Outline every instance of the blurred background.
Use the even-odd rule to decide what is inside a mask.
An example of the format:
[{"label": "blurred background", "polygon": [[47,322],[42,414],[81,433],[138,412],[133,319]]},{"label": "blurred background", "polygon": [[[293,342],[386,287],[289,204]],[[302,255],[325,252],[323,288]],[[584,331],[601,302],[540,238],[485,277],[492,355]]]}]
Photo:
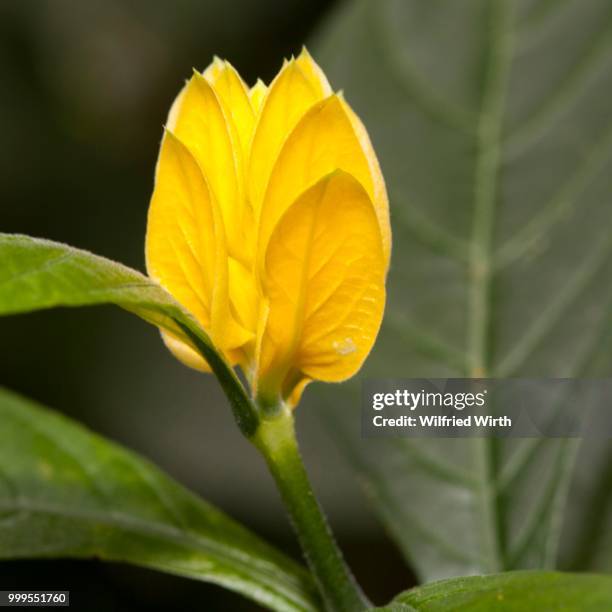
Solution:
[{"label": "blurred background", "polygon": [[[488,375],[500,377],[609,377],[612,370],[612,245],[610,195],[612,191],[612,8],[609,0],[462,0],[175,0],[26,0],[0,3],[0,229],[66,242],[143,270],[146,217],[158,147],[169,105],[193,67],[203,70],[215,54],[230,60],[250,84],[259,76],[269,82],[285,58],[307,44],[337,90],[341,88],[370,131],[389,189],[394,243],[386,314],[381,335],[362,375],[376,377],[461,377],[473,372],[469,329],[483,325]],[[0,383],[59,410],[148,457],[179,481],[291,554],[299,554],[278,497],[261,461],[239,434],[215,380],[186,369],[165,350],[155,330],[122,311],[110,307],[51,311],[0,320]],[[380,525],[338,447],[348,440],[368,490],[398,544],[426,579],[467,573],[465,566],[450,559],[441,543],[470,550],[478,547],[479,518],[469,491],[431,477],[416,458],[415,447],[395,438],[385,444],[359,437],[358,381],[340,386],[311,385],[296,416],[307,467],[340,543],[366,592],[379,604],[416,582],[411,571]],[[0,564],[0,588],[61,588],[88,595],[87,610],[256,610],[255,605],[213,586],[117,565],[40,561]],[[562,531],[561,568],[612,571],[612,446],[606,441],[583,445]],[[539,472],[528,466],[516,481],[524,490],[499,520],[509,543],[523,537],[522,526],[559,522]],[[482,199],[490,210],[491,272],[486,321],[474,317],[474,231]],[[471,472],[474,459],[467,444],[428,438],[420,449],[431,459]],[[483,144],[482,127],[491,128],[487,104],[499,104],[498,133]],[[518,560],[519,567],[540,567],[540,556]],[[509,8],[509,23],[499,23],[498,7]]]},{"label": "blurred background", "polygon": [[[268,82],[279,69],[283,58],[299,51],[317,25],[336,7],[331,0],[178,0],[172,3],[159,0],[27,0],[0,3],[0,177],[0,231],[29,234],[69,243],[144,270],[144,233],[158,147],[168,107],[193,68],[204,69],[215,54],[230,60],[250,85],[259,77]],[[289,552],[299,555],[278,497],[263,464],[238,432],[215,380],[186,369],[166,351],[154,329],[122,311],[109,307],[53,311],[0,319],[0,383],[67,414],[100,433],[145,455],[182,483]],[[256,610],[254,604],[217,587],[122,566],[96,562],[26,561],[0,564],[0,588],[72,589],[73,608],[87,600],[87,610]],[[308,468],[342,546],[368,592],[380,602],[410,584],[411,576],[366,505],[352,477],[314,411],[306,407],[298,413],[298,427]]]}]

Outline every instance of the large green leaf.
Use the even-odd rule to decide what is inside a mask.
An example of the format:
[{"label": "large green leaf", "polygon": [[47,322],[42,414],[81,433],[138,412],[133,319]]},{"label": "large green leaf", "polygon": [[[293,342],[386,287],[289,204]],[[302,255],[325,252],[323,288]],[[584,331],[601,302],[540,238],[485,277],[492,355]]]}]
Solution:
[{"label": "large green leaf", "polygon": [[389,605],[378,610],[386,612],[489,612],[493,610],[499,612],[513,612],[562,610],[566,612],[599,612],[612,609],[612,577],[587,574],[565,574],[554,572],[523,571],[494,575],[452,579],[436,582],[401,594]]},{"label": "large green leaf", "polygon": [[133,312],[145,320],[165,329],[182,338],[205,357],[218,379],[230,401],[237,423],[244,433],[250,435],[256,429],[257,417],[256,412],[233,370],[216,350],[206,333],[195,320],[172,296],[156,283],[139,272],[105,258],[62,244],[26,236],[0,233],[0,315],[7,315],[60,306],[82,306],[111,303]]},{"label": "large green leaf", "polygon": [[210,505],[193,495],[148,462],[59,415],[0,388],[0,559],[47,557],[97,558],[127,562],[201,580],[210,581],[239,592],[274,610],[319,610],[313,584],[304,569]]},{"label": "large green leaf", "polygon": [[[591,374],[594,351],[598,351],[598,371],[611,371],[612,343],[600,346],[612,304],[612,160],[612,7],[607,0],[463,0],[354,0],[344,3],[320,36],[317,55],[334,85],[342,88],[370,131],[389,189],[394,240],[388,306],[380,338],[364,374],[377,377],[540,376],[574,377]],[[564,510],[577,444],[562,440],[362,440],[358,432],[357,396],[326,389],[334,429],[347,442],[352,457],[386,525],[420,576],[429,579],[508,569],[554,567]]]}]

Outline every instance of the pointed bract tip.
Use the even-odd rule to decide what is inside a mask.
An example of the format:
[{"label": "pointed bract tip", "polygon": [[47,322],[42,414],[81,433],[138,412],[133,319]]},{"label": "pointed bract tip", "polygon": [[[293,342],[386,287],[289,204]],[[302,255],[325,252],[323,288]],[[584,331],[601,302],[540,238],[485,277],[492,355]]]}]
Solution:
[{"label": "pointed bract tip", "polygon": [[209,81],[206,75],[206,72],[203,73],[198,71],[194,69],[192,77],[190,80],[191,81],[200,85],[205,85],[209,88],[211,86]]},{"label": "pointed bract tip", "polygon": [[163,137],[167,137],[173,140],[178,141],[178,139],[167,125],[168,124],[164,124],[163,127]]}]

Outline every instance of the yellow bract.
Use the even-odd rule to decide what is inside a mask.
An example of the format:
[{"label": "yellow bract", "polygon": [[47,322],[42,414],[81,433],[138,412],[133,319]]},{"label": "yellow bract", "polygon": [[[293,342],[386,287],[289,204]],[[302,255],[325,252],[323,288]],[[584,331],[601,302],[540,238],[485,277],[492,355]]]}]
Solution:
[{"label": "yellow bract", "polygon": [[[267,401],[283,400],[295,406],[305,385],[311,380],[340,381],[352,376],[360,367],[372,347],[381,322],[385,300],[385,282],[392,242],[384,180],[365,128],[341,95],[333,93],[321,69],[305,50],[298,58],[287,61],[269,87],[259,81],[250,90],[230,64],[216,58],[203,74],[195,73],[180,93],[170,110],[156,171],[155,187],[149,210],[146,246],[147,271],[196,317],[231,364],[242,366],[256,393]],[[164,340],[171,351],[186,364],[206,371],[206,361],[179,339],[164,333]]]}]

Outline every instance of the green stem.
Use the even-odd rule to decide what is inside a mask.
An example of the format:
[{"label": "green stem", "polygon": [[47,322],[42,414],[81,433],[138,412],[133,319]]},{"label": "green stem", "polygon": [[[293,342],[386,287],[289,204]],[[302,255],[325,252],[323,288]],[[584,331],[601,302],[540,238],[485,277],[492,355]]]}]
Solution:
[{"label": "green stem", "polygon": [[371,607],[349,570],[335,541],[322,510],[313,492],[300,455],[295,434],[293,414],[287,406],[281,406],[271,414],[269,410],[263,414],[257,430],[251,440],[263,455],[280,491],[309,566],[313,574],[323,598],[327,610],[335,612],[358,612]]},{"label": "green stem", "polygon": [[324,601],[326,609],[330,612],[359,612],[371,607],[346,565],[312,489],[298,449],[292,412],[286,405],[273,402],[254,401],[248,394],[232,368],[215,348],[206,334],[195,323],[186,324],[178,317],[175,322],[207,361],[220,383],[231,405],[237,424],[241,431],[262,453],[281,493],[307,561]]}]

